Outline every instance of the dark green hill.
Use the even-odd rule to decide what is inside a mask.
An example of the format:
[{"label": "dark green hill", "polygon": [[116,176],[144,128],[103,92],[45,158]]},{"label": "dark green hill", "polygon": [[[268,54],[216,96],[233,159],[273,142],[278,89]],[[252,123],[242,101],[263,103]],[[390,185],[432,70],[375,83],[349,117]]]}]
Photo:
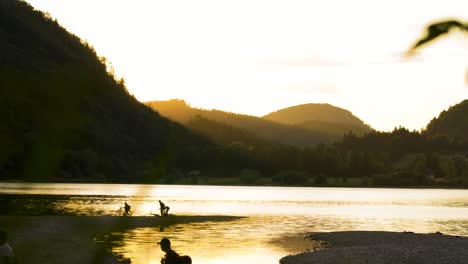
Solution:
[{"label": "dark green hill", "polygon": [[297,168],[298,164],[298,157],[300,152],[299,148],[274,142],[260,138],[247,130],[231,126],[227,124],[211,120],[197,114],[187,122],[186,126],[196,132],[206,136],[218,144],[222,145],[227,150],[233,153],[241,154],[248,157],[251,160],[257,161],[255,168],[267,173],[269,173],[284,169],[290,169]]},{"label": "dark green hill", "polygon": [[302,147],[315,145],[321,143],[327,143],[331,142],[337,138],[327,133],[328,132],[310,130],[303,127],[282,124],[254,116],[244,115],[214,110],[207,110],[190,107],[184,100],[176,100],[147,102],[146,104],[156,110],[163,116],[186,125],[193,117],[198,116],[220,123],[220,125],[226,125],[243,130],[263,140]]},{"label": "dark green hill", "polygon": [[230,154],[208,140],[164,118],[129,95],[123,81],[119,81],[107,72],[105,60],[97,56],[93,48],[68,32],[42,12],[36,11],[26,2],[14,0],[0,0],[0,180],[12,178],[37,181],[49,181],[58,178],[66,178],[72,181],[152,181],[175,169],[186,170],[210,170],[248,167],[250,163],[245,157],[230,158]]},{"label": "dark green hill", "polygon": [[451,140],[464,142],[464,143],[468,142],[468,100],[465,100],[451,107],[447,110],[440,113],[438,117],[431,120],[429,124],[427,125],[426,132],[429,137],[444,137]]},{"label": "dark green hill", "polygon": [[335,137],[341,137],[346,133],[350,131],[358,135],[362,135],[371,131],[371,127],[367,125],[361,120],[355,116],[350,111],[327,104],[313,104],[311,103],[289,107],[276,111],[264,116],[263,118],[269,120],[284,124],[295,125],[311,130],[329,134]]}]

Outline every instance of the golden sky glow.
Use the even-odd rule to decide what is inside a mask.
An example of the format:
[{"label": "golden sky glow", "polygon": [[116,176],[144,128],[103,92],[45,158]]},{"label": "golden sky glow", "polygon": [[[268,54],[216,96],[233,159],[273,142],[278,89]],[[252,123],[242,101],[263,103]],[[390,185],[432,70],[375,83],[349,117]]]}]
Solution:
[{"label": "golden sky glow", "polygon": [[256,115],[263,115],[287,106],[312,102],[325,102],[348,109],[376,129],[389,130],[400,125],[413,129],[423,128],[429,120],[448,107],[468,97],[468,86],[464,83],[468,62],[468,38],[459,33],[435,43],[410,60],[403,57],[403,53],[422,35],[425,25],[437,19],[452,17],[468,20],[468,0],[429,1],[417,0],[376,1],[372,0],[263,1],[259,0],[213,1],[99,0],[27,0],[36,8],[48,12],[70,31],[91,43],[100,54],[112,62],[117,74],[125,77],[129,91],[142,101],[163,100],[174,98],[184,99],[193,106]]}]

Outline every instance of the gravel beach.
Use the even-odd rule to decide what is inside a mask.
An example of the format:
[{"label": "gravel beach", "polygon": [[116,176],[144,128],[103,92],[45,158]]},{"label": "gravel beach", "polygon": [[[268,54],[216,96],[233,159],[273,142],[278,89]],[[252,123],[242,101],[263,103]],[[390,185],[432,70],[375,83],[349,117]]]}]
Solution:
[{"label": "gravel beach", "polygon": [[24,264],[35,264],[39,263],[56,264],[68,263],[73,264],[94,263],[98,264],[111,263],[119,263],[116,257],[102,249],[94,240],[96,234],[103,233],[116,232],[139,227],[154,227],[188,223],[214,221],[226,221],[238,219],[240,217],[222,216],[180,216],[158,217],[130,217],[108,216],[0,216],[0,229],[7,231],[9,237],[8,242],[12,247],[18,259],[18,262]]},{"label": "gravel beach", "polygon": [[318,250],[285,257],[280,260],[280,264],[366,264],[370,263],[375,264],[468,264],[468,237],[452,236],[444,235],[440,233],[428,234],[417,234],[410,232],[405,232],[401,233],[395,232],[359,231],[351,231],[349,232],[337,232],[312,234],[305,238],[318,242],[316,244],[327,245],[323,248]]}]

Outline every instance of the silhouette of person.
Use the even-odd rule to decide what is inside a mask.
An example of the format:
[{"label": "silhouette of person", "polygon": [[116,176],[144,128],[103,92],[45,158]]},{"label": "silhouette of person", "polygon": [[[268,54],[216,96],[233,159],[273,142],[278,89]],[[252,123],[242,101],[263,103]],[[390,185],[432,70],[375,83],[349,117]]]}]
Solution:
[{"label": "silhouette of person", "polygon": [[169,239],[167,238],[162,238],[160,242],[158,242],[162,251],[166,253],[164,257],[161,260],[161,264],[177,264],[180,262],[178,262],[180,258],[179,254],[175,252],[175,251],[171,249],[171,243]]},{"label": "silhouette of person", "polygon": [[160,208],[161,217],[162,216],[168,216],[168,211],[169,213],[170,208],[164,204],[161,200],[159,200]]},{"label": "silhouette of person", "polygon": [[6,232],[2,230],[0,230],[0,263],[11,264],[16,263],[16,259],[12,249],[8,243],[7,242],[7,237],[8,237]]},{"label": "silhouette of person", "polygon": [[124,215],[127,216],[129,215],[129,212],[131,208],[132,207],[125,202],[124,208],[125,212]]}]

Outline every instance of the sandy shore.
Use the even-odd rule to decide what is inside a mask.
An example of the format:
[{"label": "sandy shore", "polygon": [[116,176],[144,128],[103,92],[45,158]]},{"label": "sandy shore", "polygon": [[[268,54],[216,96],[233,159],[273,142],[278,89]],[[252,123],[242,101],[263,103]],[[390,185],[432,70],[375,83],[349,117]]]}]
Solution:
[{"label": "sandy shore", "polygon": [[417,234],[409,232],[400,233],[394,232],[378,232],[355,231],[351,232],[337,232],[313,234],[306,237],[309,239],[315,241],[317,245],[323,245],[322,249],[311,252],[307,252],[297,255],[284,257],[280,261],[281,264],[366,264],[462,264],[468,263],[468,237],[451,236],[439,234]]},{"label": "sandy shore", "polygon": [[48,263],[52,264],[75,263],[79,264],[88,263],[112,263],[115,258],[94,242],[95,234],[119,231],[140,227],[153,227],[166,226],[178,224],[211,221],[228,221],[238,219],[238,217],[224,216],[180,216],[158,217],[129,217],[107,216],[0,216],[0,229],[8,232],[9,236],[8,241],[13,248],[18,259],[19,263],[26,264]]}]

